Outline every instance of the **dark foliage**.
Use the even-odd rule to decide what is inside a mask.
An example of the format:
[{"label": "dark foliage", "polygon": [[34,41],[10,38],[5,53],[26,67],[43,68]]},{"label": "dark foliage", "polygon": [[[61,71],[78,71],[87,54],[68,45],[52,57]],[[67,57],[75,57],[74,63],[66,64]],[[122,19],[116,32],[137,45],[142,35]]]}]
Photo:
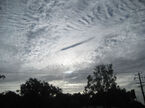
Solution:
[{"label": "dark foliage", "polygon": [[1,75],[0,73],[0,79],[5,79],[7,77],[5,75]]},{"label": "dark foliage", "polygon": [[95,94],[91,97],[88,96],[90,95],[78,93],[74,94],[66,94],[60,93],[54,97],[44,96],[34,96],[32,97],[23,95],[19,95],[14,92],[10,91],[2,93],[0,95],[1,108],[91,108],[91,106],[95,108],[97,106],[101,106],[104,108],[113,108],[111,107],[120,108],[145,108],[145,106],[135,100],[135,96],[133,91],[128,91],[128,93],[125,89],[121,89],[120,88],[116,89],[111,89],[106,92],[99,93]]},{"label": "dark foliage", "polygon": [[87,86],[85,88],[85,93],[90,94],[94,94],[102,92],[107,92],[108,90],[108,89],[112,88],[116,88],[116,84],[115,80],[116,82],[116,77],[113,73],[112,64],[108,64],[110,65],[99,65],[94,68],[94,70],[93,75],[89,75],[87,78],[88,82],[87,81]]},{"label": "dark foliage", "polygon": [[[88,92],[81,94],[82,93],[68,94],[64,94],[61,89],[50,84],[44,81],[41,81],[34,78],[31,78],[23,84],[21,85],[20,90],[20,94],[16,94],[15,92],[9,91],[0,94],[0,107],[3,108],[97,108],[97,106],[102,106],[102,108],[145,108],[145,106],[140,103],[136,101],[136,98],[134,90],[128,91],[124,90],[126,89],[121,89],[115,82],[116,78],[113,74],[113,72],[112,65],[101,65],[95,68],[97,69],[94,72],[94,76],[89,76],[89,81],[87,87],[88,90],[91,90],[92,94],[88,93]],[[94,82],[99,83],[99,86],[94,84]],[[96,87],[95,90],[91,88]],[[98,78],[99,78],[99,82],[98,82]],[[101,89],[98,88],[101,87]]]},{"label": "dark foliage", "polygon": [[24,96],[32,96],[30,97],[35,96],[37,96],[40,97],[38,96],[43,97],[45,96],[50,97],[54,97],[58,94],[62,93],[62,90],[61,89],[50,84],[47,84],[49,83],[43,81],[43,82],[38,80],[35,78],[31,78],[27,81],[26,82],[26,83],[21,85],[21,89],[20,92],[21,90],[21,95]]}]

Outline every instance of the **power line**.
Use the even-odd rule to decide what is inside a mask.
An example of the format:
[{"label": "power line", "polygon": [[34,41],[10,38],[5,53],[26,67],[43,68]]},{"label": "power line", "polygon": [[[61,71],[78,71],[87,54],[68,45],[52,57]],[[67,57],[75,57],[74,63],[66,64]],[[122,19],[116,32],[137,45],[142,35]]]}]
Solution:
[{"label": "power line", "polygon": [[141,80],[145,78],[142,74],[143,73],[137,72],[139,73],[135,75],[134,80],[138,79],[136,80],[140,81],[136,83],[139,84],[140,89],[141,87],[142,96],[143,94],[144,104],[145,102],[145,96],[143,88],[144,85],[142,84],[145,83],[145,82],[144,82]]}]

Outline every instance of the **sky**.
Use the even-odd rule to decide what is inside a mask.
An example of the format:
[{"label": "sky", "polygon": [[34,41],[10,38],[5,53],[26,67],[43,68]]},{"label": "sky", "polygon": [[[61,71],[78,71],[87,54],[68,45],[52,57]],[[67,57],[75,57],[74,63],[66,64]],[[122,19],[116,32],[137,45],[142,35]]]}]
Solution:
[{"label": "sky", "polygon": [[138,99],[141,99],[140,87],[139,89],[135,83],[134,77],[137,72],[145,73],[145,0],[0,0],[0,74],[5,74],[6,79],[0,81],[0,91],[11,90],[15,91],[15,90],[19,89],[19,86],[31,77],[46,81],[63,89],[64,92],[72,93],[77,92],[82,92],[87,81],[86,77],[92,73],[94,66],[101,64],[113,64],[114,73],[117,77],[118,86],[119,85],[129,90],[135,89]]}]

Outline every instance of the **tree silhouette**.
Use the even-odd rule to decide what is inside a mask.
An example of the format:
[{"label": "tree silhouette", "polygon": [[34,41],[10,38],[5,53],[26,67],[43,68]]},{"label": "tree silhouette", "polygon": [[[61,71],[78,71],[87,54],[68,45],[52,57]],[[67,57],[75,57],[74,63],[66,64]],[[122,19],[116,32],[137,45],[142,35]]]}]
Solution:
[{"label": "tree silhouette", "polygon": [[93,75],[88,75],[87,80],[88,80],[87,82],[87,86],[85,87],[85,91],[83,92],[90,94],[94,94],[102,92],[106,92],[109,90],[107,89],[116,88],[116,84],[115,80],[116,82],[116,77],[113,73],[112,64],[107,64],[109,65],[99,65],[94,68],[94,70]]},{"label": "tree silhouette", "polygon": [[0,79],[5,79],[6,78],[5,75],[0,75]]},{"label": "tree silhouette", "polygon": [[[104,85],[99,84],[101,85],[99,86],[103,86],[101,91],[94,91],[92,89],[88,92],[92,91],[94,94],[91,95],[91,98],[89,94],[85,94],[77,93],[71,94],[67,93],[67,94],[62,93],[61,89],[52,85],[48,84],[47,82],[38,80],[35,78],[31,78],[23,84],[22,83],[20,91],[21,95],[11,91],[0,93],[0,102],[1,102],[0,106],[3,108],[47,108],[45,107],[52,108],[96,108],[102,106],[100,107],[107,108],[145,108],[145,106],[135,100],[136,99],[135,92],[134,90],[128,91],[125,90],[127,89],[121,89],[118,85],[117,87],[115,82],[116,78],[113,74],[112,65],[103,65],[105,67],[104,71],[106,70],[109,74],[111,79],[106,81],[110,82],[109,81],[112,83],[110,85],[105,88]],[[94,79],[97,77],[89,75],[89,81],[92,81],[92,83],[94,83],[98,81]],[[87,87],[89,87],[93,86],[94,85],[89,82],[90,86],[86,86],[86,90],[87,89],[89,90]],[[98,68],[104,68],[102,65]],[[102,76],[102,79],[105,83],[106,79],[105,81],[103,80],[104,76]],[[97,70],[93,73],[98,72]],[[100,73],[103,70],[99,69],[101,70]],[[100,81],[99,83],[102,81],[98,80]]]},{"label": "tree silhouette", "polygon": [[21,88],[20,92],[22,96],[43,96],[43,97],[45,96],[50,97],[54,97],[58,94],[62,93],[62,90],[59,88],[47,83],[48,82],[43,81],[43,82],[38,80],[35,78],[31,78],[27,81],[26,82],[26,83],[21,85],[20,90]]},{"label": "tree silhouette", "polygon": [[0,94],[0,104],[1,102],[0,107],[3,108],[10,108],[8,107],[14,108],[18,108],[18,107],[20,103],[20,96],[14,92],[12,91],[6,91],[1,93]]}]

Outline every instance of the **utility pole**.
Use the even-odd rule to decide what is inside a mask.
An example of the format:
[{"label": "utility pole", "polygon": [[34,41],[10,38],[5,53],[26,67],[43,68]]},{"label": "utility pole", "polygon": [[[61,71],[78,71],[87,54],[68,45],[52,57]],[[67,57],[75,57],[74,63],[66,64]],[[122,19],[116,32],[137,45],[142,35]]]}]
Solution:
[{"label": "utility pole", "polygon": [[145,104],[145,96],[143,88],[144,85],[142,84],[145,83],[145,82],[142,82],[142,79],[145,78],[145,77],[141,76],[141,73],[137,72],[139,73],[134,77],[134,80],[138,79],[139,81],[139,83],[136,83],[141,85],[138,87],[141,87],[141,91],[143,96],[144,102]]}]

